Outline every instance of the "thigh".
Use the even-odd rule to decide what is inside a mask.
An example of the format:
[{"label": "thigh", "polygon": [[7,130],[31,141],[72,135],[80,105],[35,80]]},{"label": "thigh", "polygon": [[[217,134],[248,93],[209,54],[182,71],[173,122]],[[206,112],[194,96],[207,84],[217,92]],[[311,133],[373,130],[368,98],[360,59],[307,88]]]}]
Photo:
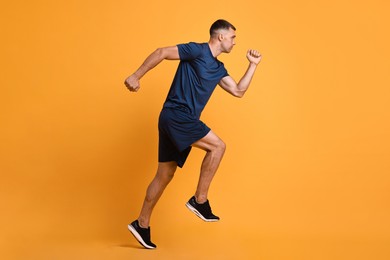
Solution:
[{"label": "thigh", "polygon": [[210,130],[208,134],[199,140],[193,143],[192,146],[195,147],[199,148],[203,150],[208,151],[214,150],[214,149],[225,145],[223,141],[212,131]]},{"label": "thigh", "polygon": [[[181,151],[177,148],[177,147],[172,141],[164,132],[160,130],[159,133],[159,146],[158,159],[159,163],[163,163],[168,162],[166,163],[174,162],[181,168],[183,167],[186,160],[190,152],[192,147],[190,146]],[[165,169],[166,168],[163,164],[161,169]]]},{"label": "thigh", "polygon": [[178,151],[182,152],[189,147],[195,142],[204,137],[210,132],[210,128],[200,120],[192,115],[182,111],[173,109],[168,109],[164,108],[160,115],[159,124],[159,129],[161,137],[165,137],[176,147]]}]

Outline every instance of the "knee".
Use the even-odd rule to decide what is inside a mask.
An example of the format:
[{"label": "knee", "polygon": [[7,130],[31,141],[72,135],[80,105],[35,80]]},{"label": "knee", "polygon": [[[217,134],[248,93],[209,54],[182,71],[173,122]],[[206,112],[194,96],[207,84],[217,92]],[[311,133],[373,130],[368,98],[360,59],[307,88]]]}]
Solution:
[{"label": "knee", "polygon": [[224,141],[223,143],[223,140],[219,139],[217,143],[216,141],[215,148],[215,149],[223,154],[224,153],[226,149],[226,145]]},{"label": "knee", "polygon": [[157,171],[157,177],[164,180],[169,181],[174,177],[176,169],[176,165],[175,167],[159,167]]},{"label": "knee", "polygon": [[221,140],[221,148],[224,152],[226,149],[226,143]]},{"label": "knee", "polygon": [[166,170],[164,171],[158,171],[157,173],[157,177],[160,181],[165,182],[170,182],[173,178],[175,174],[175,171],[172,171]]},{"label": "knee", "polygon": [[169,180],[170,180],[174,177],[175,173],[175,171],[166,171],[165,173],[164,171],[164,176]]}]

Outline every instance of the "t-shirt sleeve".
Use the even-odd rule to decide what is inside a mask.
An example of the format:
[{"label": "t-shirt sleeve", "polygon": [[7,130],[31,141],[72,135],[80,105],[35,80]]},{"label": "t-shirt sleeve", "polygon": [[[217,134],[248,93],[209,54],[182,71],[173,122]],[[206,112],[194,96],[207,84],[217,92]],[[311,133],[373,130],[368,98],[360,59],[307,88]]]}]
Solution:
[{"label": "t-shirt sleeve", "polygon": [[221,73],[222,75],[221,79],[227,76],[229,76],[229,74],[227,70],[222,62],[220,62],[222,66],[222,72]]},{"label": "t-shirt sleeve", "polygon": [[179,53],[180,60],[192,60],[196,58],[201,55],[202,51],[202,48],[200,44],[192,42],[185,44],[179,44],[177,45]]},{"label": "t-shirt sleeve", "polygon": [[223,78],[227,76],[230,76],[227,70],[224,68],[224,75],[221,77]]}]

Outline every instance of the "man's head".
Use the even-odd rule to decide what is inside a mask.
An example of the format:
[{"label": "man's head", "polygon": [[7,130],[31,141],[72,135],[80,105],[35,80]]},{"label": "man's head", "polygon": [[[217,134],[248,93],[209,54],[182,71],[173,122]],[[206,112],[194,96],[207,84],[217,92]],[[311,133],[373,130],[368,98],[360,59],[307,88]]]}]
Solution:
[{"label": "man's head", "polygon": [[235,44],[235,36],[236,38],[235,32],[236,28],[233,25],[227,21],[222,19],[219,19],[212,24],[210,28],[210,40],[214,41],[218,41],[220,43],[221,51],[227,53],[229,53],[232,49]]}]

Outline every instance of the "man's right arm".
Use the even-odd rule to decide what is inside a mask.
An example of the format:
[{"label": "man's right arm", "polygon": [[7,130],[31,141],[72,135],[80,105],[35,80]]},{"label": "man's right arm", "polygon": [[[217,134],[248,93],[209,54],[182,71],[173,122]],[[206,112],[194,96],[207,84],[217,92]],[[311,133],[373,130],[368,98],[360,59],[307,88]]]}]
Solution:
[{"label": "man's right arm", "polygon": [[130,91],[135,92],[139,90],[140,86],[139,81],[148,71],[152,69],[160,63],[163,59],[172,60],[176,60],[180,59],[178,50],[178,46],[170,46],[172,47],[159,48],[149,55],[140,67],[131,75],[125,80],[125,85]]}]

